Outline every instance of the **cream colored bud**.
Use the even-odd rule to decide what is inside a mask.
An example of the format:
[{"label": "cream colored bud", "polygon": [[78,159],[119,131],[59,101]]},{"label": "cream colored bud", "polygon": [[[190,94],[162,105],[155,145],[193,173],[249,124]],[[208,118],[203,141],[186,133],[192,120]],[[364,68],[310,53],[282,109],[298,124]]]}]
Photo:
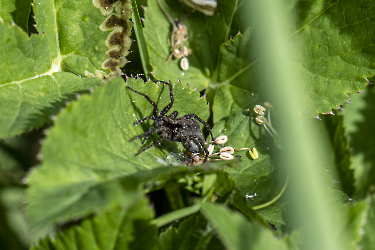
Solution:
[{"label": "cream colored bud", "polygon": [[222,136],[217,137],[214,141],[216,144],[224,144],[226,143],[228,139],[227,136],[224,135]]},{"label": "cream colored bud", "polygon": [[262,116],[257,116],[255,120],[257,124],[262,125],[266,124],[265,123],[265,121],[264,121]]},{"label": "cream colored bud", "polygon": [[265,113],[263,113],[267,110],[262,106],[260,105],[256,105],[254,108],[255,113],[256,113],[263,116]]},{"label": "cream colored bud", "polygon": [[180,65],[181,69],[185,71],[188,70],[189,66],[189,62],[187,58],[188,57],[183,57],[181,60]]},{"label": "cream colored bud", "polygon": [[229,146],[227,147],[225,147],[220,150],[221,153],[226,153],[233,154],[234,152],[234,148]]},{"label": "cream colored bud", "polygon": [[214,149],[214,145],[210,144],[208,147],[209,156],[210,155],[212,155]]},{"label": "cream colored bud", "polygon": [[229,154],[229,153],[224,152],[220,154],[220,158],[224,160],[232,160],[234,158],[233,155]]}]

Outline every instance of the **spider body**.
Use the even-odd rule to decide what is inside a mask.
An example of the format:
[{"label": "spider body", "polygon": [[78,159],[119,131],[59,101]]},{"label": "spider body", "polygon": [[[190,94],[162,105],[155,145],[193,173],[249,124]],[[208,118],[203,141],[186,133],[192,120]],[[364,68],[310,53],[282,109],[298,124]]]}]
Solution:
[{"label": "spider body", "polygon": [[173,142],[181,142],[186,150],[191,153],[199,153],[203,151],[205,152],[205,158],[204,162],[208,159],[209,153],[207,148],[205,145],[205,139],[199,125],[198,121],[202,123],[208,130],[213,140],[213,138],[210,126],[195,114],[191,113],[178,118],[177,119],[178,113],[177,111],[172,112],[169,116],[167,114],[173,105],[174,104],[173,89],[171,82],[161,82],[169,86],[170,90],[170,98],[171,102],[159,113],[158,107],[147,95],[134,90],[129,87],[126,87],[134,92],[143,96],[154,106],[153,116],[149,116],[135,122],[134,125],[150,119],[154,120],[154,128],[131,139],[130,142],[139,138],[143,138],[142,143],[143,144],[150,134],[156,133],[160,135],[159,140],[155,141],[139,152],[135,156],[167,139]]}]

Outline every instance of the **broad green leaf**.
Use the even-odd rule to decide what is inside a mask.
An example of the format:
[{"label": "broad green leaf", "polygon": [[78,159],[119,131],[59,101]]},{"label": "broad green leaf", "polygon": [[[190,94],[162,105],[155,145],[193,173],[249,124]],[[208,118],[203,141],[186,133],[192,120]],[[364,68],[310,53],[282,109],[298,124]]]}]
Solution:
[{"label": "broad green leaf", "polygon": [[217,83],[213,82],[207,94],[209,97],[214,94],[213,103],[213,118],[215,123],[223,119],[227,119],[230,115],[246,109],[253,109],[255,105],[263,105],[259,94],[260,89],[256,82],[254,73],[249,72],[250,67],[256,67],[249,57],[249,42],[251,38],[252,29],[248,29],[243,35],[239,34],[220,47],[220,54],[218,62]]},{"label": "broad green leaf", "polygon": [[[192,50],[192,54],[188,57],[190,65],[188,71],[182,71],[180,67],[180,59],[171,59],[166,65],[165,63],[172,51],[171,44],[172,24],[169,20],[156,1],[149,1],[147,9],[145,11],[145,24],[144,33],[146,40],[155,78],[162,80],[177,80],[178,78],[184,82],[188,82],[190,85],[197,86],[200,90],[207,87],[209,82],[209,78],[214,77],[219,54],[219,46],[228,38],[232,17],[237,1],[232,2],[218,1],[218,7],[214,16],[209,17],[197,11],[193,13],[183,21],[183,25],[186,25],[189,39],[183,44]],[[183,19],[187,14],[181,5],[176,1],[167,1],[161,0],[161,4],[173,19]]]},{"label": "broad green leaf", "polygon": [[256,250],[261,249],[288,249],[287,245],[284,242],[277,239],[270,230],[263,227],[256,223],[251,223],[242,215],[237,212],[232,212],[227,208],[221,205],[217,205],[210,203],[204,203],[202,206],[202,212],[208,221],[212,224],[213,228],[217,230],[219,237],[227,249],[252,249]]},{"label": "broad green leaf", "polygon": [[31,9],[31,0],[15,1],[17,0],[1,0],[0,3],[0,21],[1,23],[1,18],[9,23],[13,22],[21,28],[27,33],[28,33],[28,22]]},{"label": "broad green leaf", "polygon": [[[336,1],[325,1],[323,4],[317,1],[312,3],[298,6],[298,21],[295,33],[292,35],[296,40],[296,50],[300,55],[296,62],[299,66],[299,71],[304,81],[305,90],[310,96],[313,106],[310,107],[311,112],[330,113],[332,108],[337,108],[348,101],[347,93],[356,93],[367,85],[366,78],[375,74],[374,66],[372,66],[373,56],[373,43],[375,31],[371,19],[374,15],[373,11],[374,9],[373,2],[369,0],[361,1],[355,1],[353,0],[340,2]],[[364,13],[358,17],[358,12]]]},{"label": "broad green leaf", "polygon": [[373,112],[375,105],[374,99],[375,97],[375,89],[370,85],[361,94],[354,94],[350,96],[351,102],[345,105],[342,113],[344,117],[344,125],[346,129],[346,134],[349,140],[349,144],[352,149],[352,163],[351,167],[354,171],[356,191],[356,197],[365,197],[367,192],[375,192],[375,161],[374,163],[375,156],[373,148],[374,148],[375,133],[371,125],[375,122]]},{"label": "broad green leaf", "polygon": [[[213,131],[214,136],[224,135],[228,136],[228,140],[225,145],[233,147],[236,149],[245,148],[256,148],[259,154],[259,159],[251,160],[248,149],[237,153],[242,155],[237,164],[233,164],[229,167],[225,167],[224,169],[234,181],[235,185],[240,191],[243,196],[247,195],[255,197],[247,200],[249,205],[256,207],[266,203],[272,200],[279,194],[282,189],[283,184],[278,183],[278,174],[283,179],[287,179],[280,173],[276,172],[270,154],[275,147],[274,141],[262,126],[258,125],[255,121],[255,115],[250,111],[243,111],[230,116],[223,128],[221,121],[217,127],[215,124]],[[268,216],[263,216],[266,221],[270,219]],[[269,205],[261,210],[269,210]]]},{"label": "broad green leaf", "polygon": [[[217,13],[210,18],[196,11],[182,23],[187,27],[189,38],[185,45],[192,50],[192,54],[189,58],[190,64],[189,70],[183,72],[179,67],[179,60],[173,60],[164,66],[163,61],[167,59],[171,51],[170,40],[172,26],[159,6],[156,1],[151,1],[145,15],[145,34],[151,59],[154,69],[154,74],[157,79],[186,79],[190,84],[197,85],[199,89],[208,87],[207,94],[209,101],[213,102],[214,122],[224,119],[234,112],[250,108],[256,103],[273,100],[266,100],[267,93],[262,93],[257,77],[258,65],[262,58],[257,57],[257,49],[253,44],[252,36],[258,32],[257,25],[253,24],[251,29],[245,28],[250,26],[235,24],[226,32],[228,26],[220,24],[219,20],[225,19],[226,23],[231,25],[234,11],[238,12],[235,17],[238,24],[237,15],[246,12],[248,5],[246,1],[241,1],[240,4],[218,1]],[[294,15],[296,26],[291,28],[290,41],[296,44],[295,49],[298,55],[294,62],[303,82],[304,88],[309,97],[308,101],[310,109],[306,116],[315,116],[319,113],[327,113],[348,101],[347,93],[354,93],[365,87],[367,83],[366,78],[375,74],[375,69],[372,65],[373,55],[372,49],[374,30],[371,22],[373,3],[369,0],[359,2],[352,0],[342,4],[332,1],[321,3],[317,1],[306,3],[302,1],[290,3],[289,13],[280,13],[280,20],[286,15]],[[160,2],[173,18],[185,16],[183,8],[175,1]],[[243,34],[236,35],[232,40],[227,40],[235,27],[241,27]],[[215,21],[216,26],[222,26],[222,30],[210,29],[210,24]],[[227,44],[211,43],[212,33],[216,35],[215,39]],[[358,21],[357,16],[359,12],[364,13]],[[209,48],[201,41],[209,41]],[[218,37],[225,34],[223,41]]]},{"label": "broad green leaf", "polygon": [[[108,12],[105,17],[92,1],[86,0],[75,1],[71,0],[63,1],[50,1],[34,1],[34,10],[37,30],[42,34],[29,37],[17,27],[4,23],[0,23],[0,53],[4,56],[0,57],[0,94],[1,104],[0,137],[7,137],[21,133],[50,121],[49,116],[57,113],[65,100],[72,99],[77,92],[84,91],[102,82],[98,79],[83,79],[77,75],[88,77],[98,76],[107,78],[120,74],[120,69],[126,62],[125,58],[131,43],[129,36],[131,31],[130,12],[131,2],[118,4],[113,13],[119,12],[118,7],[123,7],[119,19],[110,26],[106,17],[111,18]],[[60,71],[69,71],[76,74],[70,74]]]},{"label": "broad green leaf", "polygon": [[351,153],[348,146],[348,143],[343,125],[343,116],[339,115],[337,111],[334,111],[332,115],[325,115],[321,116],[321,118],[325,124],[328,134],[330,140],[333,148],[335,161],[336,171],[339,177],[338,180],[341,186],[341,190],[349,196],[353,196],[355,192],[354,183],[354,171],[350,167],[350,163]]},{"label": "broad green leaf", "polygon": [[234,181],[229,178],[228,174],[222,171],[218,171],[217,174],[217,180],[215,183],[215,193],[221,197],[215,202],[223,203],[227,204],[227,203],[231,204],[235,207],[250,219],[264,225],[264,226],[268,227],[267,222],[255,212],[249,205],[245,199],[244,195],[241,195],[239,191],[235,187]]},{"label": "broad green leaf", "polygon": [[[123,66],[125,62],[123,56],[127,55],[131,42],[129,38],[131,30],[130,14],[131,3],[127,1],[119,3],[119,1],[113,1],[106,6],[95,6],[92,0],[76,0],[56,1],[50,0],[48,1],[38,1],[34,2],[34,9],[37,26],[38,31],[44,33],[48,38],[48,46],[52,56],[68,70],[82,76],[103,76],[108,75],[112,72],[117,72],[119,65]],[[120,10],[114,6],[122,7],[120,16]],[[119,59],[123,61],[123,63],[119,63]],[[107,11],[103,11],[106,7]]]},{"label": "broad green leaf", "polygon": [[117,207],[101,214],[91,219],[84,220],[80,226],[75,226],[58,234],[55,239],[51,238],[47,238],[42,240],[36,245],[31,248],[32,250],[63,249],[71,250],[74,249],[147,249],[157,249],[157,228],[148,222],[153,218],[153,210],[150,208],[146,199],[140,199],[125,208]]},{"label": "broad green leaf", "polygon": [[[148,94],[151,99],[158,103],[159,109],[164,108],[170,102],[168,86],[161,84],[158,88],[152,81],[144,84],[143,80],[128,79],[126,85],[120,77],[108,82],[106,86],[98,88],[90,95],[84,95],[76,102],[71,103],[57,118],[44,143],[41,153],[43,160],[43,165],[35,169],[30,175],[28,179],[30,187],[27,194],[28,206],[27,211],[32,227],[48,224],[60,219],[65,220],[76,214],[81,216],[114,203],[128,203],[134,198],[141,183],[152,178],[144,173],[137,177],[128,175],[139,171],[153,169],[169,164],[170,160],[166,157],[172,153],[180,155],[182,146],[177,143],[169,143],[151,148],[135,157],[135,153],[139,152],[143,147],[140,140],[129,142],[130,139],[148,130],[152,125],[146,122],[134,126],[133,122],[152,114],[153,107],[144,97],[126,89],[127,85],[140,92]],[[190,90],[178,82],[174,86],[175,102],[170,112],[179,110],[180,116],[193,112],[206,121],[208,115],[208,107],[205,100],[199,97],[199,92]],[[149,144],[157,137],[151,136],[145,143]],[[122,182],[112,179],[125,176]]]},{"label": "broad green leaf", "polygon": [[159,238],[160,244],[160,249],[167,250],[195,250],[202,249],[211,240],[213,232],[212,228],[207,227],[207,221],[200,215],[196,216],[191,216],[181,222],[178,226],[178,228],[171,226],[166,230],[160,234]]}]

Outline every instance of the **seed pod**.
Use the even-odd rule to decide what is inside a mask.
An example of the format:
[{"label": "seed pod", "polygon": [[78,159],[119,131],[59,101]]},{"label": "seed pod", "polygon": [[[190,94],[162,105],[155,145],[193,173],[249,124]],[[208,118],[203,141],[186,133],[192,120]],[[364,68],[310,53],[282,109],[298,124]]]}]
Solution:
[{"label": "seed pod", "polygon": [[212,155],[214,149],[214,145],[210,144],[208,147],[209,156],[210,155]]},{"label": "seed pod", "polygon": [[188,57],[183,57],[181,60],[180,65],[181,69],[185,71],[188,70],[189,66],[189,62],[187,58]]},{"label": "seed pod", "polygon": [[249,152],[250,156],[253,160],[258,159],[259,156],[257,151],[256,148],[251,149],[253,150],[249,150]]},{"label": "seed pod", "polygon": [[263,113],[267,110],[262,106],[260,105],[256,105],[254,108],[255,113],[259,114],[260,115],[262,116],[266,113]]},{"label": "seed pod", "polygon": [[224,152],[220,154],[220,158],[224,160],[232,160],[234,158],[233,155],[229,154],[229,153]]},{"label": "seed pod", "polygon": [[214,141],[216,144],[224,144],[226,143],[228,139],[227,136],[224,135],[222,136],[217,137]]},{"label": "seed pod", "polygon": [[232,154],[234,153],[234,148],[229,146],[227,147],[225,147],[220,150],[221,153],[225,153]]}]

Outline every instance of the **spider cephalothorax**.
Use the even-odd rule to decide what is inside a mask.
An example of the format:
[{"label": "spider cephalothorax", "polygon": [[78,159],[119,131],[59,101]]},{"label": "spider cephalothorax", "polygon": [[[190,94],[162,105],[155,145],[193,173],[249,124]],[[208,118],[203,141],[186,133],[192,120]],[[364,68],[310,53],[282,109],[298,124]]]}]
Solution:
[{"label": "spider cephalothorax", "polygon": [[149,116],[135,122],[134,125],[150,119],[154,120],[154,128],[149,131],[132,138],[130,141],[140,138],[144,138],[142,145],[149,135],[157,132],[160,136],[159,140],[155,141],[139,152],[135,156],[155,145],[165,140],[181,142],[184,147],[188,152],[195,153],[205,152],[205,162],[209,155],[209,153],[205,144],[205,139],[199,125],[198,121],[202,123],[208,130],[213,140],[211,129],[209,125],[195,114],[191,113],[178,118],[177,119],[178,113],[177,111],[172,112],[169,116],[167,114],[173,105],[174,104],[173,89],[171,82],[162,82],[170,87],[170,98],[171,102],[159,113],[158,107],[147,95],[134,90],[127,86],[127,88],[138,94],[143,96],[154,106],[153,116]]}]

